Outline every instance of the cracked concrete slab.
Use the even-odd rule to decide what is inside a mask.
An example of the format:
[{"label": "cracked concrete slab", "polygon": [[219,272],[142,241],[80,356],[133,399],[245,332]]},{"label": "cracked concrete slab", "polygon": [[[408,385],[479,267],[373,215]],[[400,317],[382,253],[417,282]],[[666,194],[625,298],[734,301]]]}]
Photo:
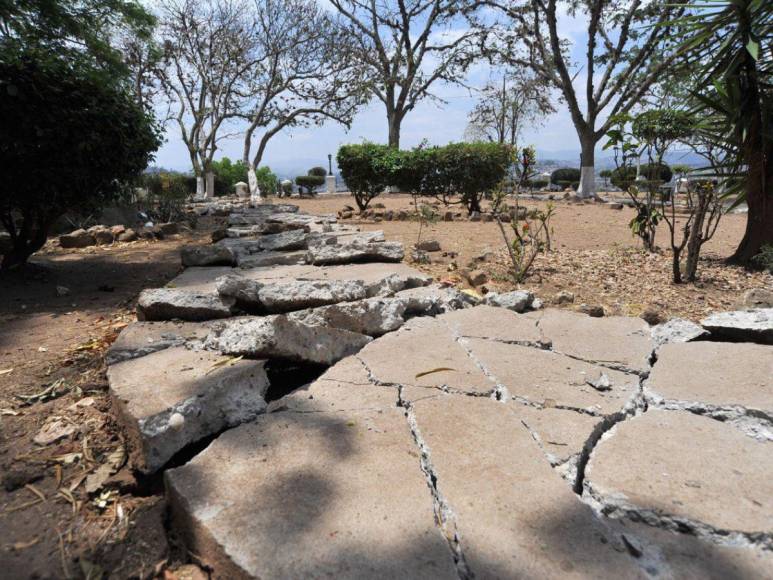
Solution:
[{"label": "cracked concrete slab", "polygon": [[660,348],[657,361],[646,384],[647,389],[653,396],[672,401],[683,402],[687,406],[698,406],[702,403],[715,408],[725,408],[740,407],[763,414],[773,421],[773,346],[743,343],[695,342],[693,343],[669,344]]},{"label": "cracked concrete slab", "polygon": [[609,366],[622,368],[645,373],[649,368],[649,362],[654,346],[649,325],[639,318],[621,317],[609,317],[597,318],[564,310],[548,309],[543,312],[538,324],[545,338],[551,342],[553,350],[567,355]]},{"label": "cracked concrete slab", "polygon": [[513,406],[488,399],[464,397],[442,393],[427,398],[424,390],[405,389],[402,396],[408,401],[439,493],[448,506],[450,523],[458,536],[461,553],[472,578],[636,578],[645,576],[630,556],[616,549],[615,539],[595,517],[591,509],[582,503],[561,478],[551,469],[528,431],[521,423]]},{"label": "cracked concrete slab", "polygon": [[455,390],[484,395],[491,394],[497,387],[468,356],[465,350],[459,345],[442,319],[422,318],[414,318],[397,331],[386,335],[364,348],[358,355],[372,373],[371,379],[383,383],[427,387],[449,388]]},{"label": "cracked concrete slab", "polygon": [[138,298],[136,309],[138,321],[159,321],[177,319],[189,321],[202,321],[215,319],[228,318],[234,314],[234,301],[229,298],[224,298],[213,292],[203,292],[186,288],[159,288],[142,290]]},{"label": "cracked concrete slab", "polygon": [[773,457],[770,443],[756,441],[727,424],[688,412],[651,409],[646,413],[618,424],[602,438],[594,450],[586,470],[585,493],[597,502],[603,512],[660,527],[693,531],[696,535],[713,536],[732,536],[732,532],[749,535],[763,535],[762,541],[773,547],[770,540],[773,527]]},{"label": "cracked concrete slab", "polygon": [[395,406],[396,389],[380,389],[391,396],[385,408],[315,413],[283,411],[260,416],[253,422],[227,432],[185,466],[168,471],[165,476],[173,523],[183,532],[188,548],[215,571],[214,578],[406,578],[427,579],[455,577],[454,561],[443,536],[435,526],[432,504],[420,465],[419,456],[402,410]]},{"label": "cracked concrete slab", "polygon": [[[595,415],[607,415],[618,412],[639,392],[639,377],[537,348],[488,340],[471,338],[463,339],[475,359],[479,361],[506,390],[510,396],[548,407],[579,409]],[[598,386],[603,382],[605,388],[601,391]]]},{"label": "cracked concrete slab", "polygon": [[712,334],[715,339],[721,339],[733,341],[752,342],[773,345],[773,307],[729,312],[722,312],[713,314],[701,321],[701,325]]},{"label": "cracked concrete slab", "polygon": [[534,344],[540,343],[543,338],[537,324],[542,315],[542,312],[519,314],[506,309],[485,305],[480,305],[473,308],[455,312],[448,315],[443,318],[456,334],[466,337],[485,338],[507,342]]},{"label": "cracked concrete slab", "polygon": [[210,327],[209,323],[199,323],[175,321],[134,322],[123,329],[106,353],[105,357],[108,364],[112,364],[126,360],[136,358],[174,346],[181,346],[190,340],[203,339],[209,333]]},{"label": "cracked concrete slab", "polygon": [[519,405],[514,409],[521,421],[533,435],[547,456],[552,466],[559,465],[580,454],[591,435],[602,423],[602,418],[555,408],[545,408],[541,409],[525,405]]},{"label": "cracked concrete slab", "polygon": [[162,466],[176,453],[188,444],[255,417],[265,410],[266,404],[263,397],[268,387],[268,380],[263,367],[265,361],[232,360],[217,353],[189,350],[183,347],[171,347],[155,353],[111,365],[107,373],[111,397],[119,417],[132,444],[132,457],[134,466],[144,472],[153,472]]}]

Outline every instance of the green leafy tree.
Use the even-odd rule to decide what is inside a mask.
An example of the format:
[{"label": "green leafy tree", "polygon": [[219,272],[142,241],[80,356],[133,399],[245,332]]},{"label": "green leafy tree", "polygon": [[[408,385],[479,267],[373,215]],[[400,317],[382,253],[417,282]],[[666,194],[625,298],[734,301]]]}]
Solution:
[{"label": "green leafy tree", "polygon": [[688,32],[679,52],[688,64],[699,63],[693,94],[699,103],[693,112],[703,118],[698,128],[699,135],[724,151],[725,177],[737,178],[738,187],[729,187],[727,195],[739,194],[739,200],[748,204],[747,222],[744,235],[730,261],[749,266],[765,244],[773,244],[773,119],[773,52],[770,41],[773,18],[773,4],[768,0],[713,0],[691,6],[691,14],[679,22]]},{"label": "green leafy tree", "polygon": [[116,198],[124,191],[124,185],[144,171],[161,142],[158,128],[125,87],[110,75],[77,59],[68,60],[31,50],[16,54],[5,51],[0,66],[0,160],[6,185],[0,191],[0,222],[11,235],[13,249],[3,257],[3,269],[22,264],[45,243],[50,228],[57,219],[67,211],[91,212]]}]

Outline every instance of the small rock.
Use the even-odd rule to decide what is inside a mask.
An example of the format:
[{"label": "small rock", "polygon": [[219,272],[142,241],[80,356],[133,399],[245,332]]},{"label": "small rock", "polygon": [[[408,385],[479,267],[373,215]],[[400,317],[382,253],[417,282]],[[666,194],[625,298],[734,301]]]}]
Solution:
[{"label": "small rock", "polygon": [[612,384],[607,374],[602,372],[597,378],[593,379],[587,379],[586,383],[591,386],[595,389],[599,391],[608,391],[612,389]]},{"label": "small rock", "polygon": [[426,251],[415,249],[411,253],[411,259],[414,263],[421,264],[431,264],[431,259],[428,253]]},{"label": "small rock", "polygon": [[606,204],[609,209],[616,210],[622,210],[624,206],[623,205],[622,203],[610,203]]},{"label": "small rock", "polygon": [[169,222],[167,223],[163,223],[158,226],[158,228],[163,235],[164,236],[169,236],[177,234],[180,232],[180,228],[179,223]]},{"label": "small rock", "polygon": [[454,213],[450,211],[446,211],[443,215],[443,221],[449,222],[454,220]]},{"label": "small rock", "polygon": [[484,271],[480,270],[474,270],[468,274],[467,278],[469,282],[472,286],[479,286],[488,282],[488,275]]},{"label": "small rock", "polygon": [[502,294],[491,292],[484,298],[484,303],[491,306],[506,308],[515,312],[522,313],[526,311],[532,304],[534,300],[533,293],[526,291],[514,291]]},{"label": "small rock", "polygon": [[567,291],[560,291],[554,296],[553,301],[556,304],[562,304],[573,303],[575,299],[574,293]]},{"label": "small rock", "polygon": [[754,288],[745,292],[740,301],[738,306],[740,310],[750,309],[773,308],[773,290],[762,288]]},{"label": "small rock", "polygon": [[440,243],[436,240],[424,240],[415,245],[416,249],[421,251],[428,252],[437,252],[441,250]]},{"label": "small rock", "polygon": [[651,329],[651,337],[658,346],[669,343],[677,343],[688,342],[709,336],[709,333],[697,324],[688,320],[677,318],[673,318],[666,322],[659,324]]},{"label": "small rock", "polygon": [[96,240],[92,234],[83,229],[79,229],[67,234],[63,235],[59,237],[59,241],[62,248],[82,248],[92,246],[96,244]]},{"label": "small rock", "polygon": [[206,246],[187,246],[181,249],[181,257],[182,265],[186,267],[216,266],[217,265],[231,266],[235,265],[236,261],[234,254],[230,248],[226,246],[214,244]]},{"label": "small rock", "polygon": [[115,240],[114,235],[111,230],[105,229],[94,230],[93,235],[97,245],[107,245],[112,244]]},{"label": "small rock", "polygon": [[116,237],[125,232],[126,230],[125,226],[121,225],[115,225],[110,228],[111,233]]},{"label": "small rock", "polygon": [[66,296],[70,294],[70,290],[66,287],[57,285],[59,286],[56,286],[56,292],[57,296],[61,297]]},{"label": "small rock", "polygon": [[591,317],[604,317],[605,313],[603,306],[599,305],[589,305],[584,303],[579,306],[578,311],[586,314]]},{"label": "small rock", "polygon": [[122,233],[117,236],[117,240],[120,242],[132,242],[137,240],[139,236],[133,229],[129,228]]},{"label": "small rock", "polygon": [[663,311],[657,307],[653,305],[648,305],[645,309],[640,315],[640,317],[652,326],[658,325],[663,322],[665,317]]},{"label": "small rock", "polygon": [[483,213],[481,217],[483,222],[492,222],[494,219],[493,215],[487,213]]}]

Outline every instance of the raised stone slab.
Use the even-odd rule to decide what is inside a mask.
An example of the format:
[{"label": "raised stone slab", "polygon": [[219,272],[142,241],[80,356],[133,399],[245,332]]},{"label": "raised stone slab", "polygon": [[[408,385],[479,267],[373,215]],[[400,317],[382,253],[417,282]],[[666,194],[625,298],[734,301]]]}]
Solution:
[{"label": "raised stone slab", "polygon": [[156,322],[135,322],[124,328],[108,350],[105,356],[107,364],[111,364],[143,356],[174,346],[180,346],[191,340],[204,339],[210,330],[208,323],[198,323],[174,321],[160,321]]},{"label": "raised stone slab", "polygon": [[773,346],[745,343],[695,342],[691,343],[666,345],[659,350],[658,360],[646,384],[648,397],[652,402],[674,409],[685,409],[726,419],[745,418],[748,423],[758,420],[767,421],[768,425],[759,426],[773,441]]},{"label": "raised stone slab", "polygon": [[143,290],[139,296],[137,306],[137,318],[141,321],[156,321],[176,319],[191,321],[200,321],[231,317],[234,313],[234,303],[232,299],[224,298],[215,293],[187,289],[167,288]]},{"label": "raised stone slab", "polygon": [[277,358],[317,364],[330,365],[358,351],[372,340],[370,337],[340,329],[318,326],[310,326],[282,315],[260,317],[242,317],[212,324],[212,330],[206,340],[207,347],[225,354],[244,356],[255,358]]},{"label": "raised stone slab", "polygon": [[570,356],[616,368],[638,372],[646,372],[649,368],[649,362],[655,345],[652,339],[649,325],[639,318],[621,317],[594,318],[583,314],[564,310],[548,309],[543,312],[538,323],[544,338],[552,344],[553,350]]},{"label": "raised stone slab", "polygon": [[236,255],[229,247],[217,245],[195,246],[188,246],[181,249],[181,257],[182,265],[186,267],[221,266],[234,266],[236,263]]},{"label": "raised stone slab", "polygon": [[773,455],[770,444],[757,441],[724,422],[682,411],[652,410],[617,425],[596,447],[587,468],[585,481],[586,491],[606,513],[672,529],[691,529],[698,535],[708,539],[724,537],[728,542],[759,544],[773,549],[773,477]]},{"label": "raised stone slab", "polygon": [[113,364],[108,369],[109,391],[118,415],[131,441],[133,465],[142,472],[152,472],[163,466],[174,454],[190,443],[253,418],[265,410],[264,395],[269,384],[263,366],[265,361],[232,360],[216,353],[190,350],[183,347],[171,347],[143,357]]},{"label": "raised stone slab", "polygon": [[351,384],[327,380],[313,387],[313,395],[306,394],[303,412],[288,410],[261,416],[256,421],[225,433],[188,464],[165,473],[173,524],[184,534],[188,547],[221,578],[455,578],[457,572],[447,542],[435,525],[433,507],[417,449],[402,410],[396,406],[397,389],[359,387],[357,400],[331,407],[329,402],[337,397],[324,397],[323,391],[356,390]]},{"label": "raised stone slab", "polygon": [[310,247],[306,259],[307,263],[318,265],[329,265],[364,262],[400,262],[404,256],[403,244],[396,242],[364,243],[360,241],[353,241],[348,243],[336,245],[319,245]]},{"label": "raised stone slab", "polygon": [[765,308],[730,312],[716,313],[701,321],[701,325],[712,334],[715,339],[748,342],[756,342],[764,344],[773,344],[773,308]]},{"label": "raised stone slab", "polygon": [[[399,263],[367,263],[338,266],[284,265],[238,270],[238,274],[256,281],[292,282],[298,280],[361,280],[369,287],[369,296],[375,296],[385,289],[393,292],[426,285],[432,281],[431,277],[405,264]],[[216,291],[217,279],[225,275],[234,273],[234,268],[212,267],[210,268],[188,268],[166,285],[171,288],[193,290],[204,293]]]}]

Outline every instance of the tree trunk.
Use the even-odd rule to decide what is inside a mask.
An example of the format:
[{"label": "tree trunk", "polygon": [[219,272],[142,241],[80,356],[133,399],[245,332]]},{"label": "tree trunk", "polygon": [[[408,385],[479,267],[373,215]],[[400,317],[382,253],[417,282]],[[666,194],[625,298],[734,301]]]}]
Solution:
[{"label": "tree trunk", "polygon": [[582,198],[592,198],[596,196],[595,172],[595,147],[596,143],[592,135],[580,135],[581,147],[581,175],[577,195]]},{"label": "tree trunk", "polygon": [[390,147],[399,148],[400,140],[401,119],[397,113],[392,113],[390,116],[388,113],[388,124],[389,128],[388,143]]},{"label": "tree trunk", "polygon": [[[47,234],[50,224],[46,223],[38,223],[36,227],[32,230],[32,234],[28,236],[30,229],[28,224],[24,224],[19,229],[10,251],[3,256],[2,264],[0,264],[0,270],[9,270],[16,267],[24,265],[32,255],[44,245],[47,239]],[[33,221],[40,221],[36,219]]]},{"label": "tree trunk", "polygon": [[748,209],[745,233],[737,249],[728,261],[742,265],[749,265],[753,257],[759,254],[763,245],[773,245],[773,160],[773,146],[767,146],[767,164],[765,158],[765,153],[761,150],[753,152],[747,177],[746,198]]},{"label": "tree trunk", "polygon": [[255,204],[260,203],[261,199],[261,192],[258,183],[256,174],[256,170],[254,165],[250,163],[247,170],[251,204]]},{"label": "tree trunk", "polygon": [[196,193],[195,197],[197,200],[201,200],[205,198],[205,186],[204,177],[201,175],[196,175]]},{"label": "tree trunk", "polygon": [[215,195],[215,177],[213,171],[206,171],[206,193],[205,195],[207,199],[212,199]]}]

